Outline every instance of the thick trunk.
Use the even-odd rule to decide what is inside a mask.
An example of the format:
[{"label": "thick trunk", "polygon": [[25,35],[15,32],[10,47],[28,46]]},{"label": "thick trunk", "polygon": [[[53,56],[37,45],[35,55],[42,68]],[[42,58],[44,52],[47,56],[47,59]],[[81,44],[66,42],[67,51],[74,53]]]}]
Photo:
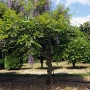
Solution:
[{"label": "thick trunk", "polygon": [[47,82],[46,80],[47,84],[52,84],[53,82],[52,72],[53,70],[51,61],[53,60],[47,59],[46,64],[48,66],[47,73]]}]

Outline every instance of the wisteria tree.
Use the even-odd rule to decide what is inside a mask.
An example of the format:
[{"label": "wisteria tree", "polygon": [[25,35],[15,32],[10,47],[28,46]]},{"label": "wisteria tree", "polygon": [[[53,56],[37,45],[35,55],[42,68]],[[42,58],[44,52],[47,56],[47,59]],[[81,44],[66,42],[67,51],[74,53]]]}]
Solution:
[{"label": "wisteria tree", "polygon": [[[58,6],[57,9],[51,12],[47,12],[47,10],[44,14],[44,12],[41,14],[32,18],[25,19],[25,17],[20,17],[21,14],[19,10],[20,10],[20,5],[21,7],[23,6],[19,4],[15,1],[16,2],[10,2],[12,1],[8,2],[9,8],[10,9],[7,9],[3,16],[3,23],[2,27],[5,27],[4,30],[1,28],[2,31],[4,31],[4,33],[2,33],[3,38],[4,39],[6,40],[6,49],[7,53],[12,52],[13,54],[13,55],[21,56],[28,55],[29,52],[32,56],[33,55],[37,53],[43,54],[46,60],[46,63],[48,67],[47,74],[48,72],[47,78],[48,76],[47,81],[48,83],[52,83],[53,81],[53,79],[52,74],[51,76],[53,70],[52,65],[52,60],[54,60],[59,61],[60,59],[61,53],[63,52],[62,48],[66,48],[66,46],[64,44],[68,42],[67,31],[69,28],[69,21],[70,17],[68,13],[68,8],[66,8],[62,5]],[[47,6],[44,6],[45,9],[47,9]],[[18,6],[18,10],[16,9]]]},{"label": "wisteria tree", "polygon": [[[47,80],[47,83],[51,83],[53,82],[53,78],[51,74],[52,74],[53,69],[52,64],[52,60],[60,61],[61,59],[61,57],[60,57],[65,47],[66,49],[66,46],[65,46],[69,39],[67,35],[67,31],[69,28],[69,19],[70,17],[68,13],[68,9],[64,7],[61,5],[62,6],[58,6],[58,8],[54,11],[50,13],[45,13],[35,18],[36,30],[38,31],[36,31],[38,35],[39,35],[43,34],[42,35],[41,37],[37,37],[36,40],[41,46],[40,52],[43,54],[46,59],[46,64],[48,67],[47,74],[48,72],[47,78],[48,76]],[[64,48],[63,49],[63,50],[60,49]]]},{"label": "wisteria tree", "polygon": [[[38,52],[38,54],[42,54],[45,57],[46,61],[46,65],[48,66],[47,73],[47,83],[53,83],[53,79],[52,74],[53,69],[52,64],[52,60],[59,61],[63,58],[63,54],[66,53],[70,55],[71,53],[64,52],[68,46],[72,45],[73,42],[70,43],[71,38],[70,37],[69,33],[68,33],[71,28],[70,29],[70,24],[69,19],[70,21],[70,16],[68,12],[69,10],[69,9],[64,7],[64,5],[57,6],[57,8],[53,11],[49,11],[49,7],[48,7],[47,3],[44,2],[45,0],[44,1],[40,0],[40,1],[35,3],[35,4],[37,5],[33,7],[33,5],[34,3],[30,2],[29,3],[25,2],[25,4],[22,2],[18,2],[17,0],[11,1],[9,0],[7,10],[3,13],[2,17],[4,18],[0,18],[0,26],[1,24],[0,31],[1,29],[0,38],[1,40],[5,40],[6,44],[4,50],[8,56],[11,52],[14,56],[15,55],[21,59],[22,59],[29,54],[35,56]],[[72,51],[73,49],[73,47],[69,49]],[[73,44],[77,44],[78,40],[77,39],[77,42]],[[29,5],[31,6],[30,8]],[[36,11],[37,13],[34,12]],[[28,6],[29,8],[28,10]]]}]

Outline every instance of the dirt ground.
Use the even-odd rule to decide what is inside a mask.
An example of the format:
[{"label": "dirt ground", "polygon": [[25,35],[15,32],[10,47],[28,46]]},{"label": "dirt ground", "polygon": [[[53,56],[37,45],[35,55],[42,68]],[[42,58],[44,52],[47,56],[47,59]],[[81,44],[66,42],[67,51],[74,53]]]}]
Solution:
[{"label": "dirt ground", "polygon": [[[62,63],[58,65],[57,65],[54,63],[53,62],[55,76],[54,77],[54,83],[49,85],[47,84],[46,83],[46,75],[40,75],[42,74],[46,74],[47,72],[47,68],[44,63],[44,68],[42,69],[40,69],[40,64],[34,64],[34,68],[32,70],[31,67],[29,64],[24,64],[22,68],[19,70],[9,70],[3,69],[5,70],[0,70],[0,90],[90,90],[90,76],[83,76],[85,77],[79,76],[72,76],[72,74],[88,73],[90,73],[90,65],[88,64],[89,65],[83,64],[84,65],[79,65],[80,67],[75,68],[77,69],[72,69],[71,66],[67,66],[64,61],[64,63]],[[22,75],[27,74],[37,74],[36,76],[34,75],[26,77],[22,76],[16,77],[8,76],[4,76],[2,75],[6,73],[9,73],[22,74]],[[56,75],[59,74],[61,75]],[[65,73],[65,77],[64,75]]]},{"label": "dirt ground", "polygon": [[61,77],[63,76],[59,77],[60,76],[55,77],[54,82],[54,83],[49,85],[45,83],[46,77],[44,76],[39,77],[41,76],[37,77],[16,77],[18,78],[12,77],[7,77],[9,78],[5,77],[7,78],[3,77],[0,77],[0,90],[90,90],[90,77],[83,77],[85,78],[79,77],[75,77],[71,76],[73,77],[66,76],[65,78],[65,76]]}]

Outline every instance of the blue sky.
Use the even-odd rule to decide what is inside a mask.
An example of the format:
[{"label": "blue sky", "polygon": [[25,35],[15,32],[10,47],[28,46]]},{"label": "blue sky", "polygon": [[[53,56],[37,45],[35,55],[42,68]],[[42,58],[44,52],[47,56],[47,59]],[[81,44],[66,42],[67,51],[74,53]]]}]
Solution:
[{"label": "blue sky", "polygon": [[65,4],[65,6],[70,8],[70,12],[68,13],[72,14],[71,24],[74,25],[80,26],[79,25],[84,23],[85,22],[90,20],[90,0],[52,0],[53,2],[53,9],[56,5],[61,4]]}]

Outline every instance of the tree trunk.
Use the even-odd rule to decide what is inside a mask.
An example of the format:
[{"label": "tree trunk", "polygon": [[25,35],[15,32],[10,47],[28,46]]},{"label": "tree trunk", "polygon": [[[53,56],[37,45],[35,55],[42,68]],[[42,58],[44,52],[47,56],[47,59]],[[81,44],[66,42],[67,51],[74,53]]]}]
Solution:
[{"label": "tree trunk", "polygon": [[52,71],[53,71],[52,66],[51,60],[52,61],[51,59],[47,59],[46,64],[48,66],[47,73],[47,79],[46,83],[48,84],[52,84],[53,82]]},{"label": "tree trunk", "polygon": [[77,67],[75,66],[76,62],[74,59],[72,62],[73,68]]},{"label": "tree trunk", "polygon": [[41,66],[42,69],[43,67],[43,59],[40,60]]}]

